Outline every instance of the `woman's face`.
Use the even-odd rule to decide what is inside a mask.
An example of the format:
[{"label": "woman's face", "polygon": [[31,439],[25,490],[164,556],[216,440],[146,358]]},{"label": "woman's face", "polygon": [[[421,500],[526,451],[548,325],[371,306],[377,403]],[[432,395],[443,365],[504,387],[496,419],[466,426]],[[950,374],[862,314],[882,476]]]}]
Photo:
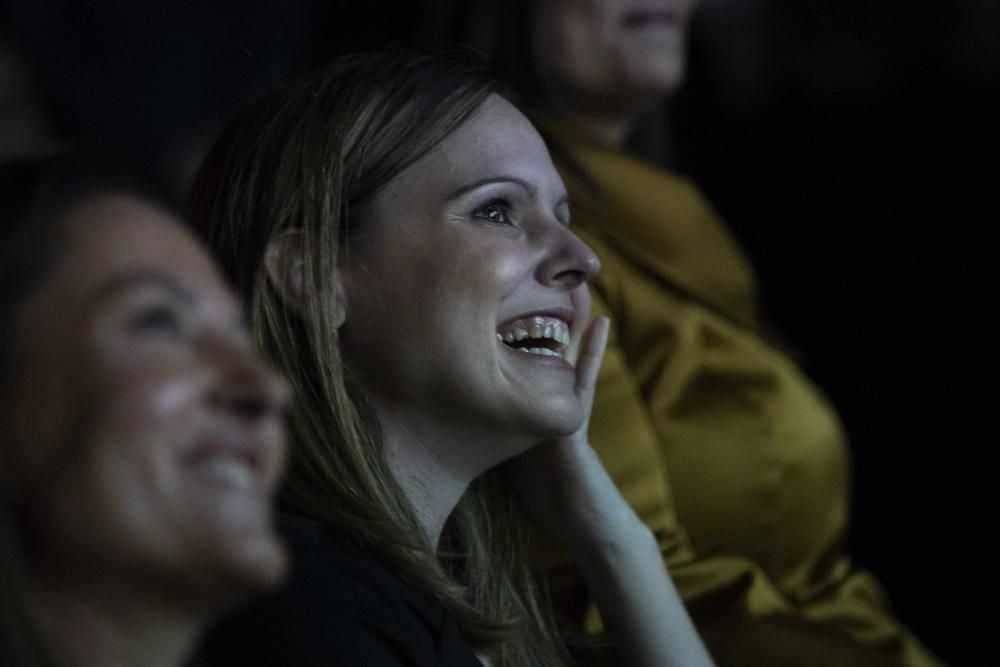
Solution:
[{"label": "woman's face", "polygon": [[576,99],[609,106],[630,102],[632,98],[670,93],[679,85],[684,73],[686,28],[694,0],[542,0],[535,15],[534,55],[543,79]]},{"label": "woman's face", "polygon": [[102,195],[72,206],[57,222],[60,254],[55,268],[20,307],[15,351],[6,447],[16,470],[11,481],[24,523],[28,553],[39,581],[112,577],[125,582],[160,582],[174,595],[239,595],[278,581],[285,568],[285,550],[272,529],[271,499],[286,457],[282,417],[289,394],[284,382],[254,355],[237,303],[198,244],[167,214],[127,195]]},{"label": "woman's face", "polygon": [[506,100],[494,95],[432,152],[402,172],[374,197],[365,214],[373,235],[352,251],[341,273],[347,297],[347,317],[341,333],[345,356],[385,415],[442,425],[468,437],[468,442],[514,442],[524,449],[542,439],[577,429],[583,413],[574,392],[574,370],[569,345],[577,342],[588,321],[589,298],[585,282],[600,268],[595,254],[569,230],[567,193],[542,140],[529,121]]}]

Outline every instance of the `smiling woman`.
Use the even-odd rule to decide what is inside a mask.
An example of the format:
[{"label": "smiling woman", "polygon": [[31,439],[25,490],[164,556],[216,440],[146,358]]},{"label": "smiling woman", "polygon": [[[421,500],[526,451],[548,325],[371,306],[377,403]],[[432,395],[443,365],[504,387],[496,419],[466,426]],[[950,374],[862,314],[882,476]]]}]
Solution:
[{"label": "smiling woman", "polygon": [[124,182],[77,158],[64,157],[43,163],[17,163],[1,168],[3,228],[0,401],[3,420],[0,519],[2,533],[0,664],[179,665],[208,619],[254,593],[277,584],[286,569],[286,551],[271,527],[271,496],[284,465],[286,439],[280,417],[288,397],[286,384],[254,355],[237,303],[203,250],[175,219]]},{"label": "smiling woman", "polygon": [[708,659],[661,564],[652,536],[619,495],[586,441],[586,423],[607,326],[603,319],[590,326],[587,282],[600,268],[596,255],[570,231],[567,193],[536,130],[504,96],[481,64],[461,56],[392,51],[345,59],[256,105],[222,137],[205,164],[192,196],[193,213],[248,300],[258,342],[290,376],[297,395],[291,419],[296,440],[284,497],[297,566],[288,589],[224,624],[208,643],[206,656],[222,664],[561,665],[571,658],[527,563],[522,511],[563,543],[590,578],[624,665],[706,664]]},{"label": "smiling woman", "polygon": [[[591,284],[594,310],[610,317],[614,324],[593,405],[590,431],[592,444],[623,493],[658,538],[663,557],[715,660],[727,666],[872,665],[936,666],[938,662],[895,616],[878,581],[854,564],[846,548],[850,514],[850,459],[845,427],[831,402],[768,332],[760,305],[755,270],[730,230],[692,183],[658,164],[669,147],[662,133],[663,109],[685,74],[685,40],[693,0],[506,0],[502,3],[474,2],[462,6],[503,6],[493,17],[483,11],[466,33],[513,78],[550,144],[573,201],[576,232],[597,252],[604,268]],[[582,581],[579,596],[570,596],[581,628],[600,629],[600,620],[589,613]],[[569,573],[559,567],[559,584],[572,591]],[[552,554],[554,568],[571,563]],[[791,217],[801,226],[801,209]],[[809,159],[822,157],[810,148]]]},{"label": "smiling woman", "polygon": [[[575,371],[553,333],[563,331],[564,340],[579,340],[587,323],[589,296],[583,285],[598,269],[597,256],[568,230],[569,213],[565,190],[542,142],[525,117],[500,96],[489,96],[440,145],[391,180],[373,197],[366,210],[371,231],[365,242],[353,246],[350,258],[338,270],[348,316],[339,332],[347,365],[358,375],[377,410],[383,431],[401,428],[398,412],[419,416],[423,432],[436,434],[426,442],[437,458],[450,457],[475,476],[538,442],[540,436],[555,436],[575,430],[583,416],[574,388]],[[519,338],[508,345],[498,334]],[[465,440],[466,447],[453,448],[455,439]]]}]

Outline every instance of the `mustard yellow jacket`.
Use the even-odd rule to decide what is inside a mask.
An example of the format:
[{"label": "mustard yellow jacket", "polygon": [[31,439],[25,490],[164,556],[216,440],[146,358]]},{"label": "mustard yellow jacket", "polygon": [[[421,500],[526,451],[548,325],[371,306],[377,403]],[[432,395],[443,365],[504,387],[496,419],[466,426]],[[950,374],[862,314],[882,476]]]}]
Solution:
[{"label": "mustard yellow jacket", "polygon": [[591,442],[628,501],[657,535],[667,566],[702,635],[719,665],[937,665],[937,660],[893,617],[881,588],[871,575],[853,568],[843,546],[848,519],[849,460],[843,429],[829,402],[781,349],[760,334],[754,273],[745,256],[709,204],[689,182],[559,129],[554,134],[572,158],[559,165],[570,193],[573,229],[598,253],[603,267],[592,288],[596,312],[612,319],[611,339],[599,380],[590,430]]}]

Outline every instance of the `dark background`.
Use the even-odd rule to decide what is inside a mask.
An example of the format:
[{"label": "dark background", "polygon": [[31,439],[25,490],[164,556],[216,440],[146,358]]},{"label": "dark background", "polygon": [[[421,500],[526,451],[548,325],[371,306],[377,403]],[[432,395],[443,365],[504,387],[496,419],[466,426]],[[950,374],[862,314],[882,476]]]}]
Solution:
[{"label": "dark background", "polygon": [[[993,429],[992,278],[988,237],[996,223],[994,138],[1000,77],[1000,2],[991,0],[920,3],[900,0],[703,0],[692,25],[690,71],[686,85],[669,107],[673,167],[697,181],[735,231],[757,266],[768,316],[843,414],[852,441],[854,509],[851,551],[859,565],[873,570],[886,586],[898,614],[934,650],[953,664],[978,664],[986,652],[986,621],[992,596],[991,508]],[[1,0],[0,5],[0,84],[0,158],[58,141],[85,140],[116,148],[180,199],[198,157],[217,129],[254,96],[295,74],[352,50],[413,36],[426,28],[431,2],[348,1]]]},{"label": "dark background", "polygon": [[733,228],[759,269],[766,311],[843,414],[851,439],[854,473],[851,552],[857,563],[874,571],[888,589],[896,611],[930,647],[953,664],[980,664],[986,654],[986,621],[993,597],[992,521],[987,518],[992,475],[994,368],[992,349],[993,267],[989,230],[996,224],[996,131],[1000,74],[1000,2],[927,3],[800,0],[765,2],[705,1],[694,25],[689,80],[671,108],[676,167],[699,183]]}]

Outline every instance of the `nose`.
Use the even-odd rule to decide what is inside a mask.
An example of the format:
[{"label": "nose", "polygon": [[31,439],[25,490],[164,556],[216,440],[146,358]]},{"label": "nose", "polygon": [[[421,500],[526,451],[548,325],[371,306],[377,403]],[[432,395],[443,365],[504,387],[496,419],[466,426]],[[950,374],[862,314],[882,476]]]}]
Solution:
[{"label": "nose", "polygon": [[272,418],[280,417],[288,407],[291,397],[291,392],[288,382],[272,367],[246,346],[238,346],[230,345],[224,350],[217,348],[215,354],[225,355],[221,359],[223,371],[220,377],[216,394],[216,401],[219,407],[242,421],[253,424]]},{"label": "nose", "polygon": [[600,260],[590,247],[566,226],[559,224],[554,227],[549,241],[550,251],[538,267],[538,280],[543,284],[556,287],[570,291],[595,277],[600,269]]}]

